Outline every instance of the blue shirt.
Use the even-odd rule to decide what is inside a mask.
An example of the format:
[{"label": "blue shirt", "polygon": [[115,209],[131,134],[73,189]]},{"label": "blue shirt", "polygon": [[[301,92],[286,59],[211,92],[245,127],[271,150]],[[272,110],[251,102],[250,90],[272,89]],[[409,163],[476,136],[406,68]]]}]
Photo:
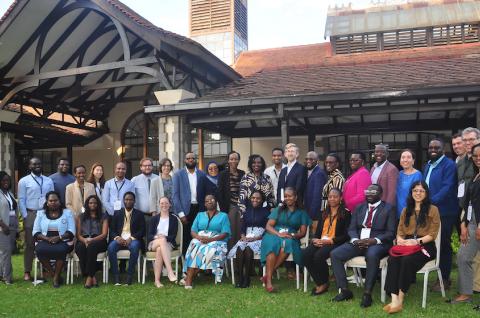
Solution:
[{"label": "blue shirt", "polygon": [[427,166],[428,164],[428,170],[427,174],[425,178],[425,181],[430,188],[430,186],[429,181],[430,183],[430,177],[433,169],[435,169],[441,162],[445,157],[445,155],[442,155],[438,160],[432,163],[432,160],[428,161]]},{"label": "blue shirt", "polygon": [[32,232],[32,236],[39,232],[46,236],[49,230],[58,231],[60,236],[64,234],[64,233],[68,231],[75,235],[76,231],[75,227],[75,223],[72,212],[67,209],[63,209],[63,213],[59,218],[55,219],[49,219],[46,215],[44,210],[39,210],[37,213]]},{"label": "blue shirt", "polygon": [[130,192],[135,193],[135,185],[129,180],[125,178],[121,181],[118,181],[117,178],[112,178],[105,183],[104,189],[102,193],[102,200],[106,210],[109,215],[114,215],[114,202],[118,200],[121,202],[121,207],[124,207],[123,197],[126,192]]},{"label": "blue shirt", "polygon": [[18,192],[19,208],[23,218],[25,219],[27,216],[27,209],[36,211],[42,209],[45,201],[45,195],[49,192],[54,190],[54,184],[52,180],[48,177],[41,175],[42,176],[37,176],[32,173],[22,178],[21,178],[18,184]]},{"label": "blue shirt", "polygon": [[66,186],[72,183],[76,180],[74,176],[70,174],[62,175],[62,174],[58,172],[49,176],[49,178],[53,181],[54,185],[54,190],[60,194],[60,198],[61,202],[65,205],[66,203],[65,198]]},{"label": "blue shirt", "polygon": [[401,213],[406,206],[406,202],[408,197],[410,193],[410,187],[414,182],[422,180],[422,175],[420,171],[416,171],[415,173],[409,175],[405,174],[403,170],[399,172],[399,176],[397,182],[396,202],[397,214],[397,221],[400,217]]},{"label": "blue shirt", "polygon": [[212,232],[214,236],[224,233],[228,235],[221,241],[227,242],[230,236],[231,232],[229,219],[227,214],[223,212],[218,212],[213,218],[209,220],[208,212],[199,212],[196,217],[191,228],[192,232],[208,231]]}]

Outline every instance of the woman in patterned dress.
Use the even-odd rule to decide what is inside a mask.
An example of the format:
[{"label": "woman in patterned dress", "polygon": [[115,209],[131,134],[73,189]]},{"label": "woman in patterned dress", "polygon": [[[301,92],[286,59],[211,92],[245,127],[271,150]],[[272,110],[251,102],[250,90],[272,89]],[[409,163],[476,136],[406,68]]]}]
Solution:
[{"label": "woman in patterned dress", "polygon": [[265,197],[266,206],[270,209],[275,206],[275,199],[273,191],[273,186],[270,177],[264,173],[266,166],[265,160],[259,154],[254,154],[249,157],[248,164],[249,172],[243,176],[240,183],[239,205],[239,212],[242,217],[245,213],[248,202],[251,196],[254,191],[260,191]]},{"label": "woman in patterned dress", "polygon": [[227,252],[227,242],[231,232],[229,219],[227,214],[217,210],[217,201],[213,195],[206,195],[205,202],[206,211],[198,213],[193,223],[191,232],[192,240],[186,252],[183,272],[186,273],[185,284],[185,289],[191,289],[193,280],[196,276],[199,270],[211,270],[214,275],[217,282],[220,282],[223,274],[223,266]]}]

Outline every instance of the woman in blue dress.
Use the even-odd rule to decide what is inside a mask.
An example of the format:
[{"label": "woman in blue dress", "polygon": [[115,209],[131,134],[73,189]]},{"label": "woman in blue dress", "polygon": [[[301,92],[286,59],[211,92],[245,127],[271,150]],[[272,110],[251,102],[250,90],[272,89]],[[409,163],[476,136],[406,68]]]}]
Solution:
[{"label": "woman in blue dress", "polygon": [[414,168],[415,159],[415,155],[413,151],[409,149],[406,149],[402,151],[400,158],[400,165],[402,166],[403,170],[400,171],[397,183],[396,201],[397,217],[398,221],[403,210],[406,206],[407,198],[410,193],[411,186],[414,182],[422,180],[422,173]]},{"label": "woman in blue dress", "polygon": [[191,231],[192,239],[186,252],[183,272],[186,273],[185,284],[185,289],[191,289],[192,285],[193,279],[200,270],[211,270],[215,276],[216,282],[220,282],[223,274],[223,265],[225,262],[227,251],[227,242],[231,232],[229,219],[226,213],[218,211],[216,199],[212,194],[205,197],[205,203],[206,211],[198,213],[193,223]]},{"label": "woman in blue dress", "polygon": [[307,234],[307,228],[311,223],[309,216],[301,207],[297,201],[297,194],[295,188],[287,187],[284,192],[284,201],[281,206],[273,210],[269,217],[266,227],[266,233],[262,239],[261,248],[261,263],[266,266],[266,274],[262,279],[268,292],[273,292],[272,277],[273,273],[277,270],[290,254],[292,254],[294,263],[302,266],[302,255],[300,245],[300,240]]}]

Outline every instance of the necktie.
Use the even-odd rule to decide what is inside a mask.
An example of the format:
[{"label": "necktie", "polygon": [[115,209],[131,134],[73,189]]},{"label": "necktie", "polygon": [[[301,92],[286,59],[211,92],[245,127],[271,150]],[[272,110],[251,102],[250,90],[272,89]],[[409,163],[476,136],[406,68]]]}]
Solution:
[{"label": "necktie", "polygon": [[151,180],[152,179],[148,179],[148,188],[150,192]]},{"label": "necktie", "polygon": [[365,225],[367,228],[371,228],[372,224],[372,219],[374,208],[373,206],[370,206],[367,218],[365,224]]}]

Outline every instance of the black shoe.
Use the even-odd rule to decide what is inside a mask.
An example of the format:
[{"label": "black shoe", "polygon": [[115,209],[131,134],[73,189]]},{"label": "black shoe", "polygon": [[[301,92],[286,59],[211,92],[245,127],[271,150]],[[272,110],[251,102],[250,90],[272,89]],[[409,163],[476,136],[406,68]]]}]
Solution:
[{"label": "black shoe", "polygon": [[126,284],[130,286],[131,284],[132,286],[133,282],[132,275],[127,275],[127,280]]},{"label": "black shoe", "polygon": [[120,286],[121,284],[120,277],[117,273],[117,275],[114,275],[114,285],[116,286]]},{"label": "black shoe", "polygon": [[311,292],[311,296],[318,296],[323,294],[327,292],[328,291],[328,287],[323,290],[324,291],[317,292],[316,287],[314,287]]},{"label": "black shoe", "polygon": [[346,289],[342,289],[340,293],[335,296],[332,300],[332,301],[337,302],[345,301],[349,300],[353,298],[353,294],[350,290]]},{"label": "black shoe", "polygon": [[372,300],[371,294],[365,293],[364,292],[360,305],[362,308],[366,308],[371,306],[373,301]]}]

